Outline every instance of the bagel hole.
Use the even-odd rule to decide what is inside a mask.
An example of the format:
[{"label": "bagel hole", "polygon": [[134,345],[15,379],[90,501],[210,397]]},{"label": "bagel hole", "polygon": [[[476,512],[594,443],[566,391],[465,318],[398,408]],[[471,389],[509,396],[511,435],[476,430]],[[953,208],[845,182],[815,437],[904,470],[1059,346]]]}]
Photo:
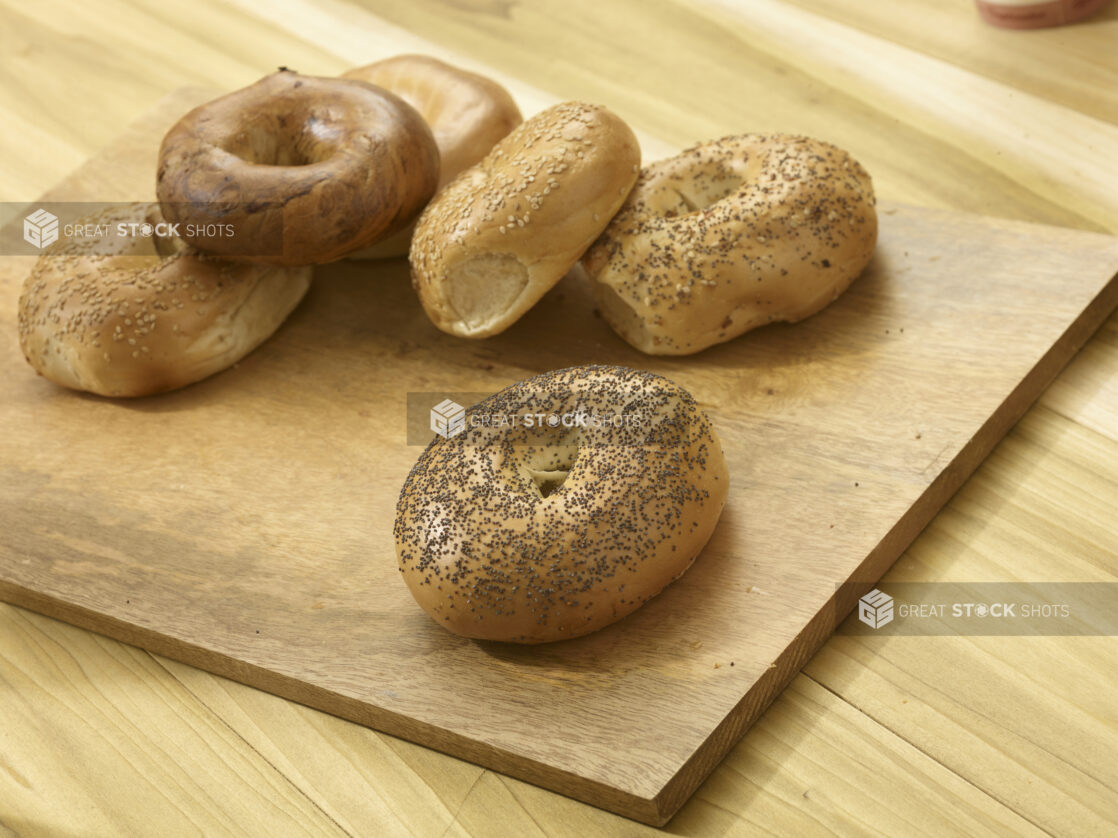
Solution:
[{"label": "bagel hole", "polygon": [[446,284],[449,304],[455,315],[467,330],[480,328],[502,315],[512,306],[528,284],[528,270],[516,256],[506,253],[475,256],[457,264],[448,271]]},{"label": "bagel hole", "polygon": [[545,447],[532,447],[526,453],[522,462],[522,470],[524,475],[542,498],[547,498],[561,489],[564,485],[578,457],[581,436],[578,431],[572,429],[564,433]]},{"label": "bagel hole", "polygon": [[683,208],[682,214],[690,214],[705,208],[697,203],[691,197],[681,190],[675,189],[674,191]]},{"label": "bagel hole", "polygon": [[744,180],[727,171],[722,177],[698,179],[671,189],[677,200],[675,205],[666,208],[665,216],[681,216],[690,215],[701,211],[739,191]]},{"label": "bagel hole", "polygon": [[281,125],[250,125],[238,132],[223,146],[224,150],[251,164],[264,166],[295,167],[310,165],[319,161],[313,154],[309,153],[304,142],[302,133],[293,135]]},{"label": "bagel hole", "polygon": [[534,475],[534,481],[542,498],[548,497],[560,488],[564,483],[570,471],[554,471],[552,472],[542,472]]}]

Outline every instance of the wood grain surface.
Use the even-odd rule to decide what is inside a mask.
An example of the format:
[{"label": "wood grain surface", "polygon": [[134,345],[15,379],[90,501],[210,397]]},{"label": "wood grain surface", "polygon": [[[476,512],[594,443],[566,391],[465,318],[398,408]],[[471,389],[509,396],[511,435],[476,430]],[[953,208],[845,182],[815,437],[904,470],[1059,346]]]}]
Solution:
[{"label": "wood grain surface", "polygon": [[[777,326],[685,359],[645,358],[618,340],[595,314],[584,276],[573,273],[516,325],[495,339],[473,343],[441,334],[425,319],[410,287],[405,261],[344,263],[317,268],[313,293],[273,340],[228,372],[166,396],[130,401],[96,399],[60,390],[22,367],[12,314],[28,260],[12,256],[0,265],[4,405],[0,505],[13,529],[0,573],[1,598],[656,825],[669,819],[852,606],[854,598],[875,582],[1118,302],[1118,238],[890,204],[882,207],[879,246],[870,268],[837,304],[800,325]],[[391,531],[397,493],[420,448],[406,442],[409,391],[492,391],[534,373],[580,363],[615,363],[651,369],[682,383],[705,407],[722,437],[734,484],[721,524],[696,567],[660,597],[618,625],[573,642],[529,648],[469,642],[445,633],[418,610],[397,577]],[[147,198],[159,138],[179,116],[213,94],[190,89],[166,98],[146,119],[47,195],[54,200],[97,201],[109,187]],[[853,579],[862,587],[837,601],[835,587]]]},{"label": "wood grain surface", "polygon": [[[346,3],[192,4],[189,8],[142,2],[5,4],[0,99],[6,126],[0,196],[19,202],[33,198],[107,143],[166,92],[187,83],[233,88],[282,63],[325,74],[364,60],[386,42],[410,50],[427,38],[446,56],[494,68],[523,103],[535,92],[603,101],[640,127],[677,144],[750,125],[801,127],[849,146],[874,172],[879,192],[891,199],[1115,232],[1113,178],[1091,155],[1114,141],[1115,9],[1088,25],[1021,36],[982,28],[969,2],[928,0],[866,5],[803,1],[763,6],[770,28],[758,35],[722,7],[663,3],[560,4],[422,0],[367,9]],[[3,605],[0,656],[0,754],[0,824],[18,834],[175,834],[639,834],[639,826],[539,789],[35,615]],[[834,639],[824,647],[670,825],[677,834],[830,833],[1105,834],[1114,828],[1114,650],[1109,638]],[[1113,512],[1118,498],[1118,332],[1112,318],[897,564],[889,578],[1115,578],[1118,538]],[[873,67],[879,75],[840,76],[842,50],[812,49],[802,34],[775,46],[766,42],[780,22],[835,22]],[[1055,113],[1068,130],[1034,132],[1032,116]],[[1064,152],[1078,165],[1030,170],[1031,154],[1050,161]],[[909,93],[881,76],[915,68]],[[1001,132],[994,143],[973,142],[987,124]]]}]

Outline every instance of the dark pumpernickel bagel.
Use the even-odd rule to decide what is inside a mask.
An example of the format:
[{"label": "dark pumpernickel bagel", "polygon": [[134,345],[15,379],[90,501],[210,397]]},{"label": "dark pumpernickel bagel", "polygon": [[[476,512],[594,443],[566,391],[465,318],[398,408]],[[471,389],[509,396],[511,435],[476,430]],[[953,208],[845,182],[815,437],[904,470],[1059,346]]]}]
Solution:
[{"label": "dark pumpernickel bagel", "polygon": [[434,138],[424,119],[402,99],[378,87],[358,80],[310,77],[283,70],[189,112],[167,133],[160,149],[156,188],[165,218],[180,223],[179,235],[195,247],[230,259],[287,265],[316,264],[335,260],[408,227],[433,195],[439,178],[439,154]]}]

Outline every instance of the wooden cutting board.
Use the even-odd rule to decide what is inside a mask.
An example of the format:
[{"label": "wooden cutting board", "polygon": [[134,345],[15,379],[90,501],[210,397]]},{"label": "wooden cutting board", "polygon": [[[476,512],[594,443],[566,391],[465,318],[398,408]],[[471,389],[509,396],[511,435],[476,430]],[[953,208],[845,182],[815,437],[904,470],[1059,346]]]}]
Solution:
[{"label": "wooden cutting board", "polygon": [[[344,263],[321,268],[308,298],[272,340],[229,371],[177,393],[119,402],[65,391],[34,375],[21,358],[14,322],[16,300],[30,257],[0,258],[0,598],[653,824],[665,823],[851,608],[855,598],[878,579],[1118,303],[1118,240],[1102,235],[884,204],[879,249],[868,271],[836,304],[803,324],[773,326],[690,358],[656,359],[630,349],[595,315],[582,276],[573,272],[517,325],[497,338],[472,343],[439,333],[429,324],[412,294],[405,262]],[[391,529],[397,492],[421,448],[406,445],[406,394],[423,391],[491,391],[543,370],[584,363],[615,363],[655,370],[683,384],[706,407],[724,442],[732,476],[731,498],[711,543],[687,575],[635,615],[588,638],[531,648],[467,641],[446,633],[417,608],[396,572]],[[151,195],[155,152],[162,130],[205,94],[182,90],[43,200],[146,198]]]}]

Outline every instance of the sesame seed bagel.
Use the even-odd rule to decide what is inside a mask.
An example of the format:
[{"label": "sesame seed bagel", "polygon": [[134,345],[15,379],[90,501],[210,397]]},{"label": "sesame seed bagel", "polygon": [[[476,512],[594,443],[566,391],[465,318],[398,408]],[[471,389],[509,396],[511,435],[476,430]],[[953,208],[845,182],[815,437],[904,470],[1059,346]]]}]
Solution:
[{"label": "sesame seed bagel", "polygon": [[639,171],[639,145],[630,128],[618,117],[603,107],[572,102],[554,106],[528,119],[497,144],[481,162],[463,172],[432,200],[417,223],[410,255],[413,283],[426,313],[440,330],[463,337],[480,338],[500,333],[518,319],[571,269],[624,201]]},{"label": "sesame seed bagel", "polygon": [[469,638],[539,644],[584,635],[617,621],[641,606],[687,570],[712,535],[727,496],[729,477],[720,442],[706,416],[690,394],[671,381],[651,373],[613,366],[586,366],[548,372],[514,384],[468,409],[463,432],[433,440],[408,475],[397,503],[395,534],[400,571],[419,605],[444,628]]},{"label": "sesame seed bagel", "polygon": [[[428,125],[410,105],[382,88],[352,79],[317,78],[280,70],[251,85],[188,112],[165,136],[159,154],[156,191],[167,220],[184,223],[183,237],[194,246],[229,259],[297,265],[331,262],[409,226],[436,190],[439,168],[438,150]],[[233,235],[213,235],[213,224],[233,225]]]},{"label": "sesame seed bagel", "polygon": [[[419,112],[431,129],[440,154],[440,174],[437,188],[441,189],[463,170],[479,162],[495,145],[523,120],[521,114],[511,95],[498,83],[481,75],[464,70],[430,56],[407,54],[396,56],[348,71],[341,76],[377,85],[400,97]],[[349,258],[389,258],[408,254],[414,229],[413,225],[371,247],[349,254]]]},{"label": "sesame seed bagel", "polygon": [[[24,284],[18,305],[19,340],[26,359],[39,374],[62,386],[108,396],[141,396],[178,388],[207,377],[235,363],[270,336],[301,300],[308,288],[312,269],[233,263],[212,257],[175,240],[149,235],[112,235],[97,238],[61,240],[42,254]],[[118,224],[155,225],[163,221],[155,204],[141,204],[107,210],[76,222],[116,231]]]},{"label": "sesame seed bagel", "polygon": [[626,202],[583,260],[603,316],[619,335],[636,348],[650,354],[688,355],[774,321],[794,322],[815,313],[836,299],[865,268],[876,245],[877,225],[871,177],[850,155],[830,144],[805,137],[775,134],[733,136],[695,146],[678,155],[646,166]]}]

